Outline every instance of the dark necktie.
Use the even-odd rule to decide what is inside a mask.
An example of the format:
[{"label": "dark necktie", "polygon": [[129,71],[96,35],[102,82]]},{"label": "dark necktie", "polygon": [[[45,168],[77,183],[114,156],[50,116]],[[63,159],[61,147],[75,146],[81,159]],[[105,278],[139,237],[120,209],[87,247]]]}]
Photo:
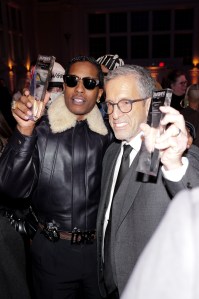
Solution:
[{"label": "dark necktie", "polygon": [[[116,286],[113,279],[112,267],[111,262],[111,228],[112,208],[112,204],[111,206],[109,218],[109,219],[105,234],[104,245],[104,273],[105,283],[107,290],[108,294],[109,293],[113,292],[116,288]],[[113,205],[114,197],[114,196],[119,187],[123,179],[129,168],[129,155],[132,149],[133,148],[129,145],[124,145],[123,147],[124,149],[122,158],[115,187],[112,203]]]},{"label": "dark necktie", "polygon": [[132,150],[132,147],[129,145],[124,144],[123,147],[123,154],[118,175],[116,182],[114,191],[114,195],[115,195],[121,183],[129,168],[129,165],[130,159],[129,155]]}]

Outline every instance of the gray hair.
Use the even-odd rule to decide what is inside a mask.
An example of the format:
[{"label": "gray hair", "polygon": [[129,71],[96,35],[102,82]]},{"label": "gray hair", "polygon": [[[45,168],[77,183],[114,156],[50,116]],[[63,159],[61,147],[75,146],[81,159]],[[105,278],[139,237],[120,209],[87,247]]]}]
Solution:
[{"label": "gray hair", "polygon": [[152,92],[155,88],[155,81],[152,77],[150,73],[146,68],[136,65],[127,65],[127,64],[110,71],[109,71],[107,75],[104,79],[105,81],[105,86],[108,81],[109,81],[118,77],[123,76],[132,76],[132,80],[136,79],[137,81],[137,85],[139,90],[140,96],[140,98],[145,98],[152,97]]},{"label": "gray hair", "polygon": [[188,87],[185,94],[185,102],[199,102],[199,84],[193,84],[189,86]]}]

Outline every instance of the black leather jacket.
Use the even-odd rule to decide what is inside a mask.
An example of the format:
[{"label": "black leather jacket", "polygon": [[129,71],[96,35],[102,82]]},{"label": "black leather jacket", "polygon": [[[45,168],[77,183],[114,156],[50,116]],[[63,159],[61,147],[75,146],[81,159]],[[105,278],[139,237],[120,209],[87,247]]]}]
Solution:
[{"label": "black leather jacket", "polygon": [[[80,122],[73,122],[72,127],[68,128],[71,124],[64,131],[61,122],[54,126],[53,122],[55,114],[49,115],[50,125],[47,117],[45,117],[36,128],[33,135],[29,137],[22,135],[17,131],[15,131],[2,156],[0,162],[0,190],[2,190],[11,197],[31,197],[33,206],[41,222],[56,222],[60,230],[72,231],[75,227],[82,230],[90,230],[95,229],[98,206],[100,195],[100,190],[102,163],[103,156],[112,138],[111,132],[106,132],[107,130],[102,121],[101,115],[97,107],[87,119]],[[101,130],[101,126],[103,134],[96,133]],[[65,116],[70,118],[70,112],[69,115]]]}]

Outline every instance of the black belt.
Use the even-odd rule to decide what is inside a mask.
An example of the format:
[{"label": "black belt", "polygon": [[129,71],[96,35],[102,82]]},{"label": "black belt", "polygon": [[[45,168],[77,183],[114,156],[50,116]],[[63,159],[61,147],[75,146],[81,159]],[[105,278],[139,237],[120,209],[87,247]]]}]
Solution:
[{"label": "black belt", "polygon": [[49,240],[54,242],[59,240],[59,239],[71,241],[71,244],[91,244],[94,242],[92,241],[96,239],[96,232],[95,230],[83,231],[76,229],[75,228],[72,232],[62,231],[58,231],[57,227],[46,224],[46,225],[39,223],[39,228],[41,229],[41,233]]}]

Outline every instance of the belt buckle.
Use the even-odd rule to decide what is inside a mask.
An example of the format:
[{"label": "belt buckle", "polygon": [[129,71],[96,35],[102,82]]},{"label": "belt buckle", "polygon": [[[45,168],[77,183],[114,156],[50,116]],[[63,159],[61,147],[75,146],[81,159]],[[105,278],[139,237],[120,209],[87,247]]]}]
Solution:
[{"label": "belt buckle", "polygon": [[94,233],[92,231],[88,231],[84,233],[84,238],[86,242],[86,244],[93,244],[94,237]]},{"label": "belt buckle", "polygon": [[91,231],[82,232],[82,231],[76,228],[74,228],[72,232],[71,243],[71,244],[75,244],[78,245],[86,243],[87,244],[93,244],[94,237],[94,233]]},{"label": "belt buckle", "polygon": [[45,225],[41,232],[46,238],[52,242],[57,242],[60,238],[59,232],[57,228],[57,226],[56,226],[52,223],[47,223],[49,224]]},{"label": "belt buckle", "polygon": [[82,237],[82,233],[79,229],[75,228],[74,228],[72,232],[71,240],[71,244],[75,245],[73,244],[79,245],[83,242]]}]

